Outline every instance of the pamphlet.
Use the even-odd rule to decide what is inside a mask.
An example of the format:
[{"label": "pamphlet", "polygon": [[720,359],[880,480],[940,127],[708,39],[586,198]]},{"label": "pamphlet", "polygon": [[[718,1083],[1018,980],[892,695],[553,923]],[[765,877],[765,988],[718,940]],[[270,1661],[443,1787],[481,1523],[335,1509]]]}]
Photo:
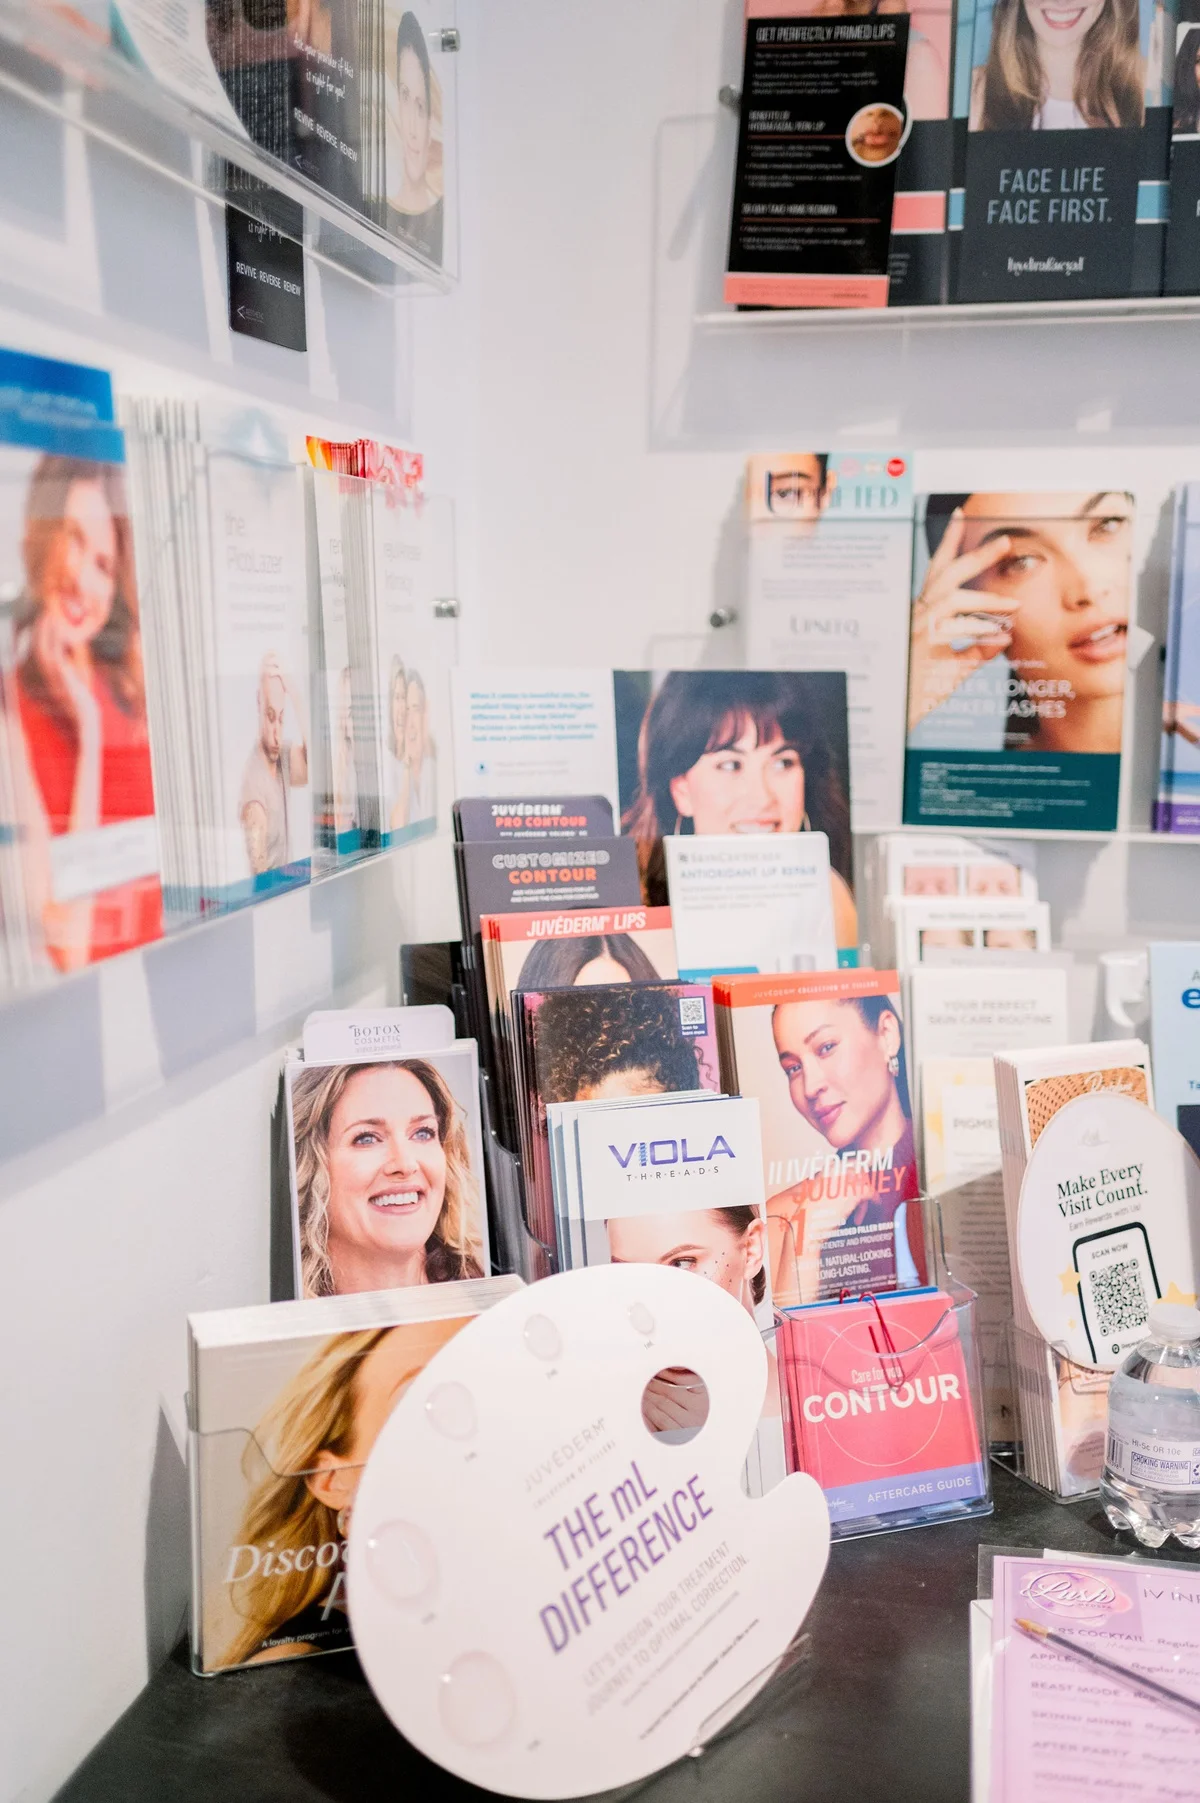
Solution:
[{"label": "pamphlet", "polygon": [[388,1008],[357,1008],[315,1011],[307,1016],[303,1030],[303,1056],[306,1063],[331,1064],[382,1058],[450,1046],[456,1037],[452,1009],[443,1005],[419,1005]]},{"label": "pamphlet", "polygon": [[808,452],[750,457],[745,475],[748,534],[747,662],[754,667],[846,672],[849,716],[852,822],[857,831],[872,831],[896,825],[901,818],[902,772],[894,753],[904,734],[903,669],[906,663],[913,503],[910,460],[890,452]]},{"label": "pamphlet", "polygon": [[1016,1625],[1022,1619],[1194,1698],[1200,1698],[1200,1573],[1194,1568],[1148,1561],[1020,1558],[998,1554],[993,1567],[991,1758],[990,1803],[1090,1803],[1106,1789],[1139,1795],[1140,1803],[1175,1803],[1193,1792],[1200,1755],[1200,1725],[1075,1655],[1022,1632]]},{"label": "pamphlet", "polygon": [[839,961],[833,922],[827,838],[822,833],[796,833],[750,838],[729,834],[702,838],[667,836],[663,841],[673,925],[682,978],[700,982],[719,972],[775,972],[836,969]]},{"label": "pamphlet", "polygon": [[459,799],[453,806],[454,837],[460,841],[519,839],[563,839],[611,837],[615,831],[611,803],[601,794],[537,799],[502,800],[478,798]]},{"label": "pamphlet", "polygon": [[877,307],[887,305],[889,248],[897,163],[909,124],[903,101],[910,22],[906,13],[868,16],[746,19],[740,123],[724,298],[734,305],[810,307]]},{"label": "pamphlet", "polygon": [[986,953],[993,951],[1036,953],[1050,951],[1050,916],[1048,903],[1035,900],[966,897],[961,899],[917,896],[891,899],[884,905],[893,927],[896,961],[904,971],[920,964],[929,951],[963,949]]},{"label": "pamphlet", "polygon": [[889,1290],[921,1283],[925,1268],[924,1230],[919,1207],[909,1207],[919,1194],[898,974],[864,969],[773,977],[733,975],[713,979],[724,1087],[759,1101],[774,1295],[778,1305],[814,1301],[850,1290]]},{"label": "pamphlet", "polygon": [[1161,285],[1170,122],[1165,13],[1151,0],[1107,13],[1101,34],[1091,13],[1039,25],[1009,0],[975,0],[960,17],[960,43],[971,47],[955,77],[957,115],[966,117],[965,192],[955,297],[958,302],[1071,300],[1158,294]]},{"label": "pamphlet", "polygon": [[1150,1026],[1151,1049],[1156,1077],[1156,1106],[1161,1117],[1180,1132],[1195,1152],[1200,1153],[1200,942],[1162,941],[1149,944]]},{"label": "pamphlet", "polygon": [[[1159,782],[1153,822],[1155,831],[1191,835],[1200,833],[1200,484],[1188,483],[1176,491],[1171,572],[1171,595],[1166,647]],[[1200,28],[1189,28],[1200,47]],[[1200,135],[1193,147],[1200,152]]]},{"label": "pamphlet", "polygon": [[818,1304],[787,1311],[780,1324],[778,1344],[787,1397],[792,1467],[810,1472],[824,1490],[835,1538],[990,1509],[988,1478],[974,1412],[979,1383],[972,1346],[964,1343],[953,1298],[938,1289],[921,1289],[898,1295]]},{"label": "pamphlet", "polygon": [[1170,192],[1162,293],[1166,295],[1194,295],[1200,288],[1200,85],[1196,76],[1197,59],[1200,54],[1200,7],[1195,0],[1179,0],[1167,19],[1166,35],[1174,59],[1170,153]]},{"label": "pamphlet", "polygon": [[917,536],[910,656],[904,818],[907,823],[1110,830],[1115,827],[1122,746],[1128,630],[1133,597],[1131,563],[1134,497],[1116,490],[1086,494],[945,494],[928,496]]}]

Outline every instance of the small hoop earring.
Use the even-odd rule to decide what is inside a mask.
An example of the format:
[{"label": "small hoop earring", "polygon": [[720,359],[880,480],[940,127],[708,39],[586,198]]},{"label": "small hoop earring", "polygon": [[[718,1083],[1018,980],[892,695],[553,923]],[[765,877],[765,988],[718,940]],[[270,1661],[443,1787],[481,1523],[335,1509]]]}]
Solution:
[{"label": "small hoop earring", "polygon": [[345,1540],[350,1524],[350,1505],[345,1505],[337,1512],[336,1523],[338,1533],[341,1538]]},{"label": "small hoop earring", "polygon": [[894,1078],[898,1076],[900,1067],[898,1055],[894,1054],[888,1058],[887,1067],[889,1074]]},{"label": "small hoop earring", "polygon": [[673,828],[672,829],[672,836],[679,836],[681,825],[681,817],[678,811],[677,811]]},{"label": "small hoop earring", "polygon": [[805,832],[810,832],[814,829],[812,829],[810,817],[807,809],[802,818],[801,830]]}]

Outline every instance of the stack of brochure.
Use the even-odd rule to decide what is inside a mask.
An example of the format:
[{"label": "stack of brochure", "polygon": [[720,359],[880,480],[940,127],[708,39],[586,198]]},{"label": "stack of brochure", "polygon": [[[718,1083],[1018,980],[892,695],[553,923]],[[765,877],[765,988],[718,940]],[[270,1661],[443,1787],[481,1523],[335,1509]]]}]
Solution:
[{"label": "stack of brochure", "polygon": [[1154,812],[1155,831],[1189,835],[1200,833],[1200,484],[1189,483],[1176,490],[1169,621],[1167,630],[1158,793]]},{"label": "stack of brochure", "polygon": [[307,1298],[431,1284],[484,1276],[490,1264],[476,1041],[456,1038],[453,1016],[446,1006],[334,1011],[309,1016],[300,1057],[289,1058],[284,1071],[295,1295]]},{"label": "stack of brochure", "polygon": [[[1014,1052],[994,1058],[1010,1266],[1013,1280],[1013,1373],[1018,1394],[1026,1471],[1037,1483],[1061,1495],[1075,1495],[1096,1489],[1102,1466],[1110,1368],[1093,1355],[1069,1356],[1067,1337],[1078,1329],[1083,1276],[1079,1248],[1107,1223],[1097,1220],[1076,1172],[1068,1171],[1046,1192],[1049,1208],[1062,1208],[1056,1220],[1071,1227],[1071,1244],[1059,1250],[1048,1239],[1041,1254],[1020,1224],[1033,1199],[1025,1196],[1026,1169],[1042,1135],[1062,1110],[1082,1097],[1124,1097],[1149,1109],[1153,1106],[1149,1051],[1141,1041],[1128,1040]],[[1061,1287],[1069,1306],[1059,1330],[1047,1337],[1031,1306],[1031,1286]],[[1104,1169],[1126,1165],[1116,1127],[1112,1141],[1097,1148]]]},{"label": "stack of brochure", "polygon": [[520,1288],[519,1278],[505,1277],[195,1314],[188,1321],[192,1581],[191,1646],[193,1670],[203,1674],[345,1649],[353,1645],[346,1605],[346,1540],[361,1472],[390,1410],[435,1354],[477,1315]]},{"label": "stack of brochure", "polygon": [[838,961],[831,890],[828,838],[821,832],[756,835],[716,834],[706,837],[669,835],[664,838],[667,880],[681,973],[691,981],[733,971],[771,974],[790,971],[836,969]]},{"label": "stack of brochure", "polygon": [[897,972],[860,969],[773,977],[734,975],[714,979],[723,1084],[727,1090],[756,1098],[760,1105],[773,1286],[777,1301],[789,1305],[854,1292],[912,1286],[925,1280],[925,1231],[920,1209],[903,1017]]},{"label": "stack of brochure", "polygon": [[[742,1304],[765,1336],[773,1326],[762,1190],[758,1108],[753,1100],[696,1091],[673,1096],[647,1095],[551,1104],[546,1109],[554,1211],[560,1269],[614,1262],[660,1264],[691,1272],[720,1286]],[[778,1382],[772,1356],[763,1410],[747,1473],[751,1494],[761,1494],[784,1475]],[[687,1431],[690,1402],[703,1410],[703,1390],[690,1373],[661,1373],[655,1397],[643,1407],[649,1425],[666,1434]]]},{"label": "stack of brochure", "polygon": [[308,880],[311,872],[310,681],[305,523],[301,475],[274,420],[254,409],[216,417],[193,403],[147,398],[130,400],[126,412],[137,503],[135,521],[143,595],[144,649],[161,823],[164,883],[169,918],[184,920]]},{"label": "stack of brochure", "polygon": [[624,983],[515,992],[511,1000],[515,1090],[528,1227],[532,1238],[553,1254],[557,1239],[547,1112],[551,1104],[720,1090],[712,991],[707,985],[678,982]]},{"label": "stack of brochure", "polygon": [[18,987],[56,970],[71,970],[156,938],[163,931],[157,815],[163,814],[162,770],[151,770],[151,727],[158,694],[141,649],[148,624],[144,569],[134,559],[123,435],[114,423],[111,383],[105,371],[0,350],[0,739],[0,987]]},{"label": "stack of brochure", "polygon": [[429,521],[423,491],[423,457],[370,439],[338,443],[309,437],[311,525],[315,546],[314,664],[323,701],[316,808],[321,848],[337,862],[368,848],[397,846],[435,831],[438,811],[438,747],[445,742],[449,708],[430,583]]},{"label": "stack of brochure", "polygon": [[905,971],[922,962],[932,950],[959,949],[985,952],[1014,950],[1031,953],[1047,952],[1051,945],[1049,904],[1032,898],[907,897],[889,899],[886,905],[898,967]]},{"label": "stack of brochure", "polygon": [[865,846],[862,879],[864,930],[876,957],[895,961],[894,922],[888,904],[907,898],[949,898],[959,900],[990,900],[1000,898],[1037,900],[1037,878],[1019,860],[1030,855],[1028,846],[997,840],[983,842],[948,834],[893,832],[877,835]]}]

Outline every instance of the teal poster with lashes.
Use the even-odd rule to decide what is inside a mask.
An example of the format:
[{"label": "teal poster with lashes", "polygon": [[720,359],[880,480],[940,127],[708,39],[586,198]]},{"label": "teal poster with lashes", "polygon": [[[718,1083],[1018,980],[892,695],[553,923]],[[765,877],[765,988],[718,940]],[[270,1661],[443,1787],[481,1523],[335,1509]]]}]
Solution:
[{"label": "teal poster with lashes", "polygon": [[958,303],[1104,298],[1160,293],[1166,229],[1172,30],[1163,0],[975,0],[968,30],[960,26],[954,112],[965,124],[965,177],[953,294]]},{"label": "teal poster with lashes", "polygon": [[1111,830],[1116,827],[1132,583],[1133,496],[1123,491],[1048,493],[978,492],[927,496],[918,512],[910,643],[904,797],[905,824],[976,827],[988,825],[1054,830]]}]

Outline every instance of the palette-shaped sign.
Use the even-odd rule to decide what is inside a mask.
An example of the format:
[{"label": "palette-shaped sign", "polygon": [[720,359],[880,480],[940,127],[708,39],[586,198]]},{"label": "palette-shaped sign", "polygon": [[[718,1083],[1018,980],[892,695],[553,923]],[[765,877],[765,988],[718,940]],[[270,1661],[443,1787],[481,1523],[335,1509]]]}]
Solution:
[{"label": "palette-shaped sign", "polygon": [[[740,1482],[766,1392],[769,1356],[746,1310],[719,1286],[673,1268],[632,1265],[599,1266],[555,1276],[512,1296],[469,1325],[415,1377],[376,1442],[357,1494],[350,1533],[348,1591],[356,1647],[370,1683],[397,1728],[427,1755],[472,1783],[509,1795],[536,1798],[577,1797],[635,1782],[692,1750],[766,1682],[800,1627],[824,1572],[829,1542],[828,1512],[818,1484],[799,1473],[752,1502]],[[708,1392],[708,1414],[699,1430],[652,1431],[643,1420],[642,1395],[649,1381],[664,1370],[697,1372]]]}]

